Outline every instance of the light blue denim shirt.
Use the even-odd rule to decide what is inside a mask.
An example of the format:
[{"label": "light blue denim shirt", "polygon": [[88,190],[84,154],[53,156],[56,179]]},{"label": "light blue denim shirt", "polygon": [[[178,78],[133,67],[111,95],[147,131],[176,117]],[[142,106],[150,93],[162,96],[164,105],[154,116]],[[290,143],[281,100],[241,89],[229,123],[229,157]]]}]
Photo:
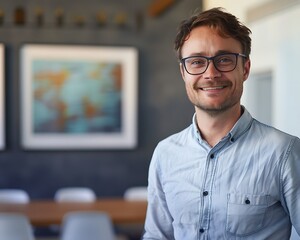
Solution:
[{"label": "light blue denim shirt", "polygon": [[217,145],[212,148],[201,138],[196,125],[194,116],[193,124],[181,132],[171,136],[159,143],[154,152],[149,169],[148,206],[143,239],[191,240],[206,239],[212,240],[225,239],[284,240],[289,238],[292,224],[300,235],[300,139],[263,124],[252,118],[248,111],[244,108],[244,113],[229,133]]}]

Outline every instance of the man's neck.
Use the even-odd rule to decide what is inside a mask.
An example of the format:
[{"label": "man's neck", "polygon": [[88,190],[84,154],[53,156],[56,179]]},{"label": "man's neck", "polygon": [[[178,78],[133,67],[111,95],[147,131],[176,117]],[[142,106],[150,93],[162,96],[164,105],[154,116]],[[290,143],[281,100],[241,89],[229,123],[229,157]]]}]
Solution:
[{"label": "man's neck", "polygon": [[211,114],[203,110],[196,108],[196,114],[197,124],[199,129],[201,133],[202,138],[212,147],[216,145],[223,137],[227,135],[230,130],[231,130],[242,114],[241,110],[241,106],[239,104],[227,110],[219,113]]}]

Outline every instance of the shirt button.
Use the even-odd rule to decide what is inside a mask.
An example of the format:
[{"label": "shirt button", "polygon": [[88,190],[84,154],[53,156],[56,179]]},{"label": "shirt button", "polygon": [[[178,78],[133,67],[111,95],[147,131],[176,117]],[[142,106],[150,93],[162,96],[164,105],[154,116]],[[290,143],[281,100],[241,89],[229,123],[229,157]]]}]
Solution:
[{"label": "shirt button", "polygon": [[214,154],[211,154],[210,157],[212,160],[214,158]]},{"label": "shirt button", "polygon": [[250,204],[250,200],[248,199],[246,199],[245,202],[246,204]]},{"label": "shirt button", "polygon": [[203,196],[207,196],[208,195],[208,191],[204,191],[203,194]]},{"label": "shirt button", "polygon": [[204,233],[204,229],[202,227],[199,231],[200,233]]}]

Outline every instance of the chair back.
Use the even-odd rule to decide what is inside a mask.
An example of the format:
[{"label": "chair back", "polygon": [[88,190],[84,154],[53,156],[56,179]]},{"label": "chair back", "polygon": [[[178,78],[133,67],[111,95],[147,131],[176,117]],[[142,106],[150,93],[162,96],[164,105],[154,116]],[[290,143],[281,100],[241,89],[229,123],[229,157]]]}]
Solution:
[{"label": "chair back", "polygon": [[0,202],[3,203],[28,203],[30,200],[30,198],[27,192],[21,189],[0,189]]},{"label": "chair back", "polygon": [[0,239],[7,240],[34,240],[34,236],[32,227],[27,217],[21,214],[11,213],[0,213]]},{"label": "chair back", "polygon": [[127,189],[126,190],[124,193],[124,199],[126,200],[133,201],[138,200],[147,201],[147,187],[145,186],[139,186],[135,187],[131,187]]},{"label": "chair back", "polygon": [[56,191],[54,198],[55,201],[60,202],[92,202],[96,200],[96,195],[94,191],[92,189],[84,187],[68,187],[64,188],[61,188]]},{"label": "chair back", "polygon": [[85,239],[90,240],[115,240],[115,235],[113,230],[113,226],[110,217],[106,213],[93,211],[89,212],[84,211],[82,212],[70,212],[65,215],[63,220],[61,240],[81,240]]}]

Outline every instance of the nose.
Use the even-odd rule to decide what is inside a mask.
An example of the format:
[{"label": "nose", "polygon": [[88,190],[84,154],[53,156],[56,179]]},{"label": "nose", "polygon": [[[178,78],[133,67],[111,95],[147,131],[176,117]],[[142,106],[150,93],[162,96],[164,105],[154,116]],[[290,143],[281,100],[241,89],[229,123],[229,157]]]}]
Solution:
[{"label": "nose", "polygon": [[209,60],[208,62],[208,66],[206,70],[203,74],[203,77],[207,79],[213,79],[217,77],[220,77],[221,76],[221,72],[217,70],[212,60]]}]

